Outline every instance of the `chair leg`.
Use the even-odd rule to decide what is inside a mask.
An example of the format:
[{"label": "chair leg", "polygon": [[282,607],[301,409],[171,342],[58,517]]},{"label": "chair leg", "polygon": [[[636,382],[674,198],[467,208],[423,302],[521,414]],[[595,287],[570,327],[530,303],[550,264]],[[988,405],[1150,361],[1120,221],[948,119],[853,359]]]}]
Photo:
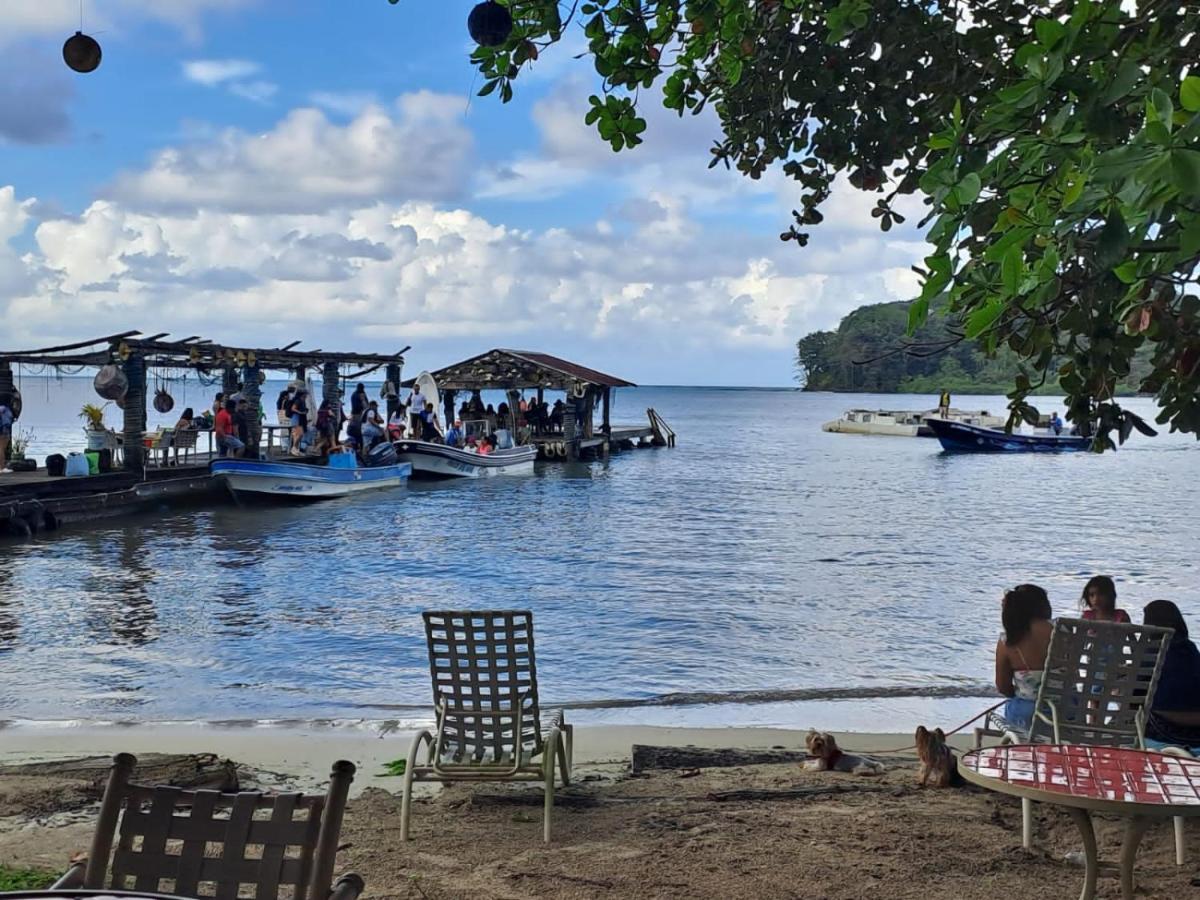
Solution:
[{"label": "chair leg", "polygon": [[543,839],[545,843],[550,843],[552,832],[552,817],[554,798],[555,769],[559,752],[559,735],[557,729],[552,729],[547,740],[543,762],[544,772],[544,814]]},{"label": "chair leg", "polygon": [[1028,850],[1032,848],[1033,828],[1032,801],[1026,798],[1022,798],[1021,802],[1022,812],[1022,847]]},{"label": "chair leg", "polygon": [[409,840],[409,828],[411,812],[412,790],[417,756],[422,742],[432,742],[432,735],[427,731],[422,731],[415,736],[410,746],[403,778],[400,839],[403,843]]},{"label": "chair leg", "polygon": [[1184,829],[1185,821],[1183,817],[1175,817],[1173,821],[1175,842],[1176,862],[1177,867],[1185,865],[1185,833]]}]

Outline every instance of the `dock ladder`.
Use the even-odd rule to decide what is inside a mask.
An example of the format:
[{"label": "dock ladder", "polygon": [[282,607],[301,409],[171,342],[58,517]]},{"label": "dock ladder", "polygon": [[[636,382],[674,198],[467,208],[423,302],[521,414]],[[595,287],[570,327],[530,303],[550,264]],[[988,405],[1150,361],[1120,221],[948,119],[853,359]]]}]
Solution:
[{"label": "dock ladder", "polygon": [[655,443],[669,447],[675,447],[676,433],[654,408],[648,408],[647,413],[653,433]]}]

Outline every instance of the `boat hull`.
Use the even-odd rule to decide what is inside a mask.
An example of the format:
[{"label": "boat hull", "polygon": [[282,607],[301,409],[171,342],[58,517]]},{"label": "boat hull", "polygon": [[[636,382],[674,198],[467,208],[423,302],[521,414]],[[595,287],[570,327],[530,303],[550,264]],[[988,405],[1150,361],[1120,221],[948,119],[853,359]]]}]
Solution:
[{"label": "boat hull", "polygon": [[485,456],[467,450],[419,441],[399,441],[394,443],[398,460],[411,464],[414,478],[475,478],[532,473],[538,450],[532,445],[499,450]]},{"label": "boat hull", "polygon": [[211,466],[212,474],[221,479],[235,492],[301,500],[329,499],[368,490],[401,486],[412,473],[412,466],[406,463],[368,468],[336,468],[299,463],[234,459],[214,461]]},{"label": "boat hull", "polygon": [[[840,418],[823,424],[821,430],[832,433],[860,434],[905,437],[935,437],[934,432],[926,423],[929,418],[939,418],[938,411],[882,410],[853,409],[848,411]],[[992,428],[1002,427],[1006,422],[1006,417],[991,416],[987,411],[966,411],[952,408],[947,418],[952,421]]]},{"label": "boat hull", "polygon": [[1007,434],[998,430],[933,418],[926,419],[926,424],[934,433],[945,451],[957,453],[1004,452],[1031,452],[1052,453],[1089,451],[1092,443],[1090,438],[1076,436]]}]

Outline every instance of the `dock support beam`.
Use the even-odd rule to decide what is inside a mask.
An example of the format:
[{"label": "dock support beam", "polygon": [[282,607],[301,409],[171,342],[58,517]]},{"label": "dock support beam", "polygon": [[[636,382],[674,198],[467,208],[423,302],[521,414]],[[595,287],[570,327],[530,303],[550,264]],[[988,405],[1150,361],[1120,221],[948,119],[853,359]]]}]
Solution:
[{"label": "dock support beam", "polygon": [[0,395],[12,395],[15,388],[15,384],[10,363],[6,362],[0,362]]},{"label": "dock support beam", "polygon": [[123,446],[124,466],[126,470],[139,473],[144,470],[146,450],[142,442],[147,420],[146,399],[146,368],[144,356],[139,353],[132,353],[124,363],[123,369],[129,385],[123,400]]},{"label": "dock support beam", "polygon": [[222,390],[224,394],[223,401],[228,401],[237,390],[239,381],[238,376],[238,370],[231,365],[222,370]]},{"label": "dock support beam", "polygon": [[242,368],[243,396],[246,400],[249,408],[249,445],[244,453],[247,459],[260,459],[260,452],[262,429],[262,419],[260,415],[261,401],[261,385],[259,379],[259,369],[257,365],[248,365]]},{"label": "dock support beam", "polygon": [[387,418],[390,422],[391,417],[397,412],[400,402],[401,365],[393,363],[386,366],[386,380],[392,386],[393,392],[386,397]]},{"label": "dock support beam", "polygon": [[609,456],[611,441],[611,400],[612,388],[607,386],[603,388],[602,399],[602,430],[604,437],[604,443],[602,447],[602,452],[605,457]]},{"label": "dock support beam", "polygon": [[456,417],[455,401],[457,392],[456,390],[446,390],[441,392],[443,403],[443,410],[445,418],[443,420],[443,428],[446,432],[452,427]]}]

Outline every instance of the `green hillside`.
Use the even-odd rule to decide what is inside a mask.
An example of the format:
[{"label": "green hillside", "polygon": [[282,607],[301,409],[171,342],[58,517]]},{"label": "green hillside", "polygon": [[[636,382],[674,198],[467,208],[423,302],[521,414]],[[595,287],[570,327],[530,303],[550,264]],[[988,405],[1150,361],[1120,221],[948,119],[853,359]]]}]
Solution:
[{"label": "green hillside", "polygon": [[[835,331],[817,331],[797,341],[797,378],[807,390],[889,393],[936,393],[944,389],[954,393],[1009,394],[1019,369],[1018,357],[1005,348],[989,359],[973,342],[963,341],[936,352],[951,335],[944,320],[935,316],[911,338],[906,334],[908,302],[904,301],[862,306],[846,316]],[[1150,370],[1148,359],[1138,359],[1122,393],[1136,393],[1139,382]],[[1056,380],[1050,381],[1037,393],[1061,393]],[[907,344],[918,345],[908,352],[899,350]]]}]

